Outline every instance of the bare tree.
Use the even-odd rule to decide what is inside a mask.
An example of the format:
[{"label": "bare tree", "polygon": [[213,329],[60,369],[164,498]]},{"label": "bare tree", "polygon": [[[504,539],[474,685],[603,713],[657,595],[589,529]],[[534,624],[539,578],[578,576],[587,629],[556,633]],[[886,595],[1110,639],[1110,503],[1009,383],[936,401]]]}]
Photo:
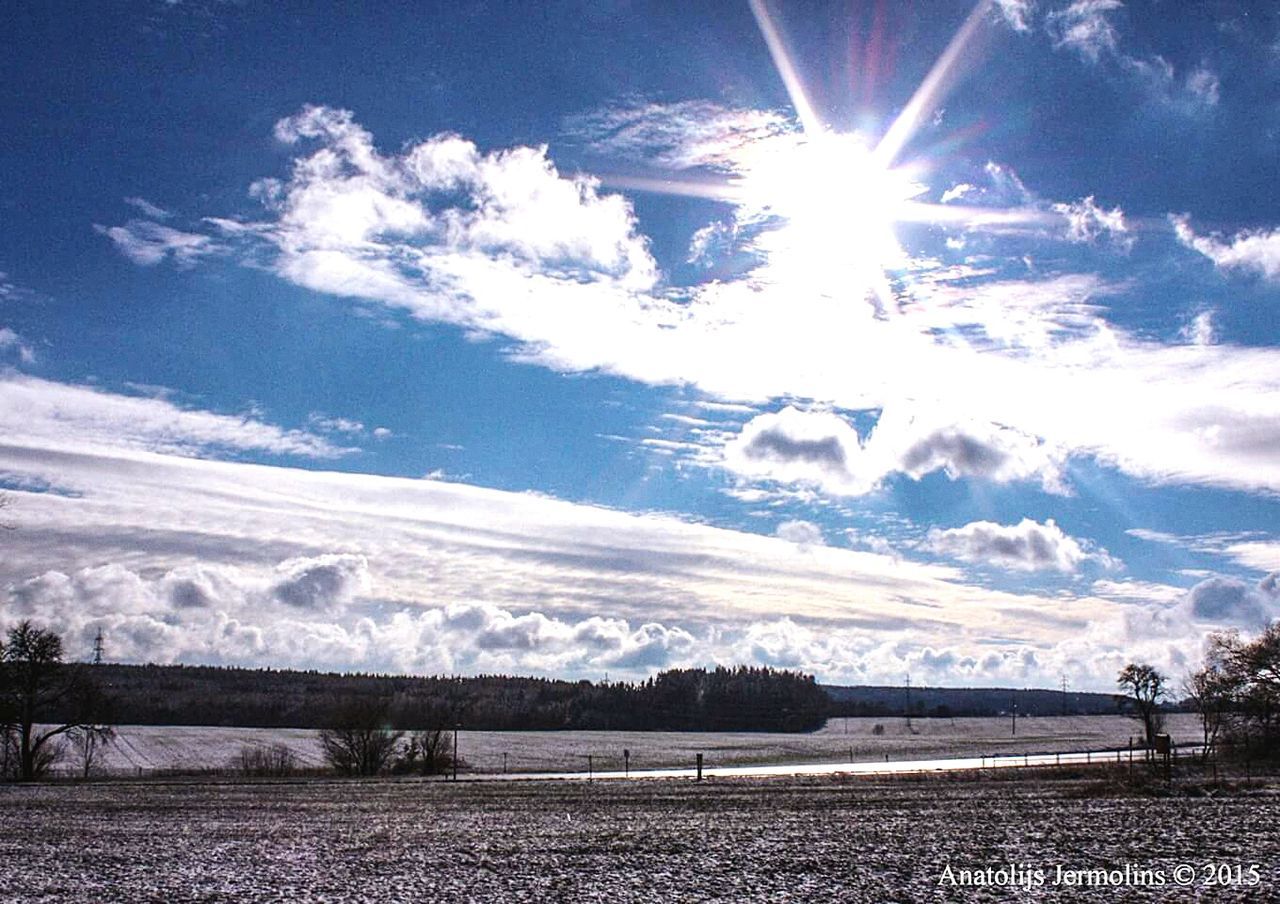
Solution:
[{"label": "bare tree", "polygon": [[1207,644],[1206,661],[1200,670],[1190,673],[1183,683],[1183,691],[1195,712],[1200,716],[1202,723],[1204,754],[1206,758],[1215,750],[1218,739],[1235,710],[1240,683],[1240,674],[1235,662],[1235,652],[1240,646],[1238,632],[1210,634]]},{"label": "bare tree", "polygon": [[386,708],[382,706],[364,707],[352,704],[343,708],[335,720],[335,727],[321,730],[319,739],[325,758],[334,769],[343,774],[365,776],[375,775],[387,770],[404,732],[392,730],[387,723]]},{"label": "bare tree", "polygon": [[1213,668],[1220,676],[1225,696],[1223,730],[1234,742],[1271,752],[1280,749],[1280,622],[1274,622],[1250,641],[1244,641],[1236,631],[1221,632],[1209,635],[1206,670]]},{"label": "bare tree", "polygon": [[1118,675],[1117,684],[1120,689],[1126,692],[1134,707],[1133,717],[1143,723],[1146,747],[1151,748],[1163,724],[1162,716],[1159,707],[1165,695],[1166,678],[1152,666],[1146,664],[1130,663],[1123,668]]},{"label": "bare tree", "polygon": [[92,777],[99,762],[101,753],[115,740],[116,732],[112,726],[104,725],[95,725],[91,726],[77,726],[67,733],[81,778],[87,779]]},{"label": "bare tree", "polygon": [[13,740],[17,778],[31,781],[45,774],[59,754],[63,736],[76,731],[101,734],[109,730],[101,724],[102,699],[81,668],[64,664],[62,641],[58,633],[36,627],[27,619],[8,631],[6,642],[0,644],[0,724]]}]

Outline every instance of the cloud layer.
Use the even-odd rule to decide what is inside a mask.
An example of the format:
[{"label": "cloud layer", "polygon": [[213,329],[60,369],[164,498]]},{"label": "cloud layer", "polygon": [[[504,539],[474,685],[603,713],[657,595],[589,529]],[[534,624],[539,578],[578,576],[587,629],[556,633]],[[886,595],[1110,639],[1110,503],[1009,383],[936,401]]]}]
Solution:
[{"label": "cloud layer", "polygon": [[[1082,596],[1064,613],[1061,598],[996,592],[967,582],[956,569],[822,544],[814,526],[792,523],[776,538],[712,528],[661,515],[639,515],[450,483],[285,469],[130,452],[58,451],[8,442],[0,445],[0,470],[13,482],[45,491],[16,490],[0,581],[9,596],[8,618],[32,616],[69,633],[72,651],[89,644],[98,627],[106,630],[119,658],[422,671],[477,670],[636,674],[664,665],[764,661],[818,670],[827,680],[887,679],[931,650],[939,680],[951,662],[954,680],[1007,680],[1036,673],[1016,651],[1035,648],[1045,669],[1063,661],[1058,646],[1123,618],[1124,606],[1097,595]],[[1072,667],[1074,675],[1109,666],[1119,648],[1110,641]]]},{"label": "cloud layer", "polygon": [[[1271,348],[1227,348],[1222,343],[1169,346],[1114,325],[1107,313],[1131,288],[1090,273],[1009,274],[1005,269],[919,258],[904,263],[910,278],[887,294],[883,279],[819,242],[800,241],[791,218],[767,212],[768,194],[741,198],[731,229],[749,231],[755,264],[732,279],[666,289],[629,202],[588,177],[560,175],[542,147],[483,152],[463,137],[442,134],[386,155],[348,111],[309,107],[277,124],[276,137],[299,153],[287,178],[262,178],[253,187],[267,214],[262,220],[212,218],[203,225],[255,267],[265,265],[292,283],[510,340],[508,355],[563,371],[603,370],[648,384],[686,384],[712,396],[737,400],[806,399],[877,422],[863,450],[832,432],[845,463],[761,448],[730,463],[739,473],[791,481],[798,475],[845,493],[865,492],[893,472],[917,476],[939,469],[958,479],[1033,480],[1052,491],[1062,491],[1061,469],[1071,456],[1088,456],[1141,480],[1280,492],[1280,463],[1261,451],[1279,435],[1280,353]],[[603,114],[602,146],[661,147],[657,162],[676,168],[696,164],[752,175],[773,155],[803,151],[803,142],[768,115],[754,119],[727,112],[701,124],[684,108],[652,106]],[[1101,242],[1125,250],[1133,239],[1122,211],[1091,199],[1055,206],[1038,200],[1006,166],[990,163],[984,205],[953,212],[945,227],[957,241]],[[1267,233],[1225,241],[1189,235],[1185,240],[1226,266],[1254,266],[1267,275]]]}]

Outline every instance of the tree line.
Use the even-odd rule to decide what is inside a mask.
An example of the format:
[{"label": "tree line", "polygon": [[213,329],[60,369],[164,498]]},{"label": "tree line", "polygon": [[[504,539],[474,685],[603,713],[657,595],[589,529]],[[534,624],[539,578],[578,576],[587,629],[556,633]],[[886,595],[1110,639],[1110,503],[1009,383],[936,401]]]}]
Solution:
[{"label": "tree line", "polygon": [[340,715],[353,708],[375,712],[392,728],[411,730],[460,721],[474,730],[607,730],[806,731],[822,727],[828,699],[811,675],[762,667],[669,670],[642,682],[593,682],[499,675],[467,677],[420,677],[195,666],[103,665],[90,667],[98,683],[110,694],[116,719],[121,723],[320,728],[332,726]]}]

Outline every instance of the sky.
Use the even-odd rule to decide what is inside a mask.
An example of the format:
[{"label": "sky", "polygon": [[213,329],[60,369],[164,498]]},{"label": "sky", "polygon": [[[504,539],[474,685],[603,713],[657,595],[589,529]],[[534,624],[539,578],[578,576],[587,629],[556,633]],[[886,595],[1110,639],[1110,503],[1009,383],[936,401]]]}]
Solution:
[{"label": "sky", "polygon": [[808,670],[822,682],[1110,688],[1124,663],[1151,662],[1177,682],[1197,665],[1210,631],[1254,632],[1280,615],[1280,12],[1273,3],[1087,0],[456,3],[49,2],[12,9],[0,46],[0,521],[0,623],[29,618],[64,633],[69,656],[85,658],[101,630],[108,659],[436,674],[518,673],[618,681],[677,667],[743,663]]}]

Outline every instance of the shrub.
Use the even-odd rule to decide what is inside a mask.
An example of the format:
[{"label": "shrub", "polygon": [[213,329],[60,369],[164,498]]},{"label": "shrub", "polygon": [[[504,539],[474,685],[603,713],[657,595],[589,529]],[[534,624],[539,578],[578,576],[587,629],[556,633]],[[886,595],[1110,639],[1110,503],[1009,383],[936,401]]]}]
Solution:
[{"label": "shrub", "polygon": [[294,774],[297,770],[297,758],[293,750],[284,744],[277,743],[268,746],[244,745],[241,749],[236,761],[235,766],[242,775],[260,777],[282,777]]}]

